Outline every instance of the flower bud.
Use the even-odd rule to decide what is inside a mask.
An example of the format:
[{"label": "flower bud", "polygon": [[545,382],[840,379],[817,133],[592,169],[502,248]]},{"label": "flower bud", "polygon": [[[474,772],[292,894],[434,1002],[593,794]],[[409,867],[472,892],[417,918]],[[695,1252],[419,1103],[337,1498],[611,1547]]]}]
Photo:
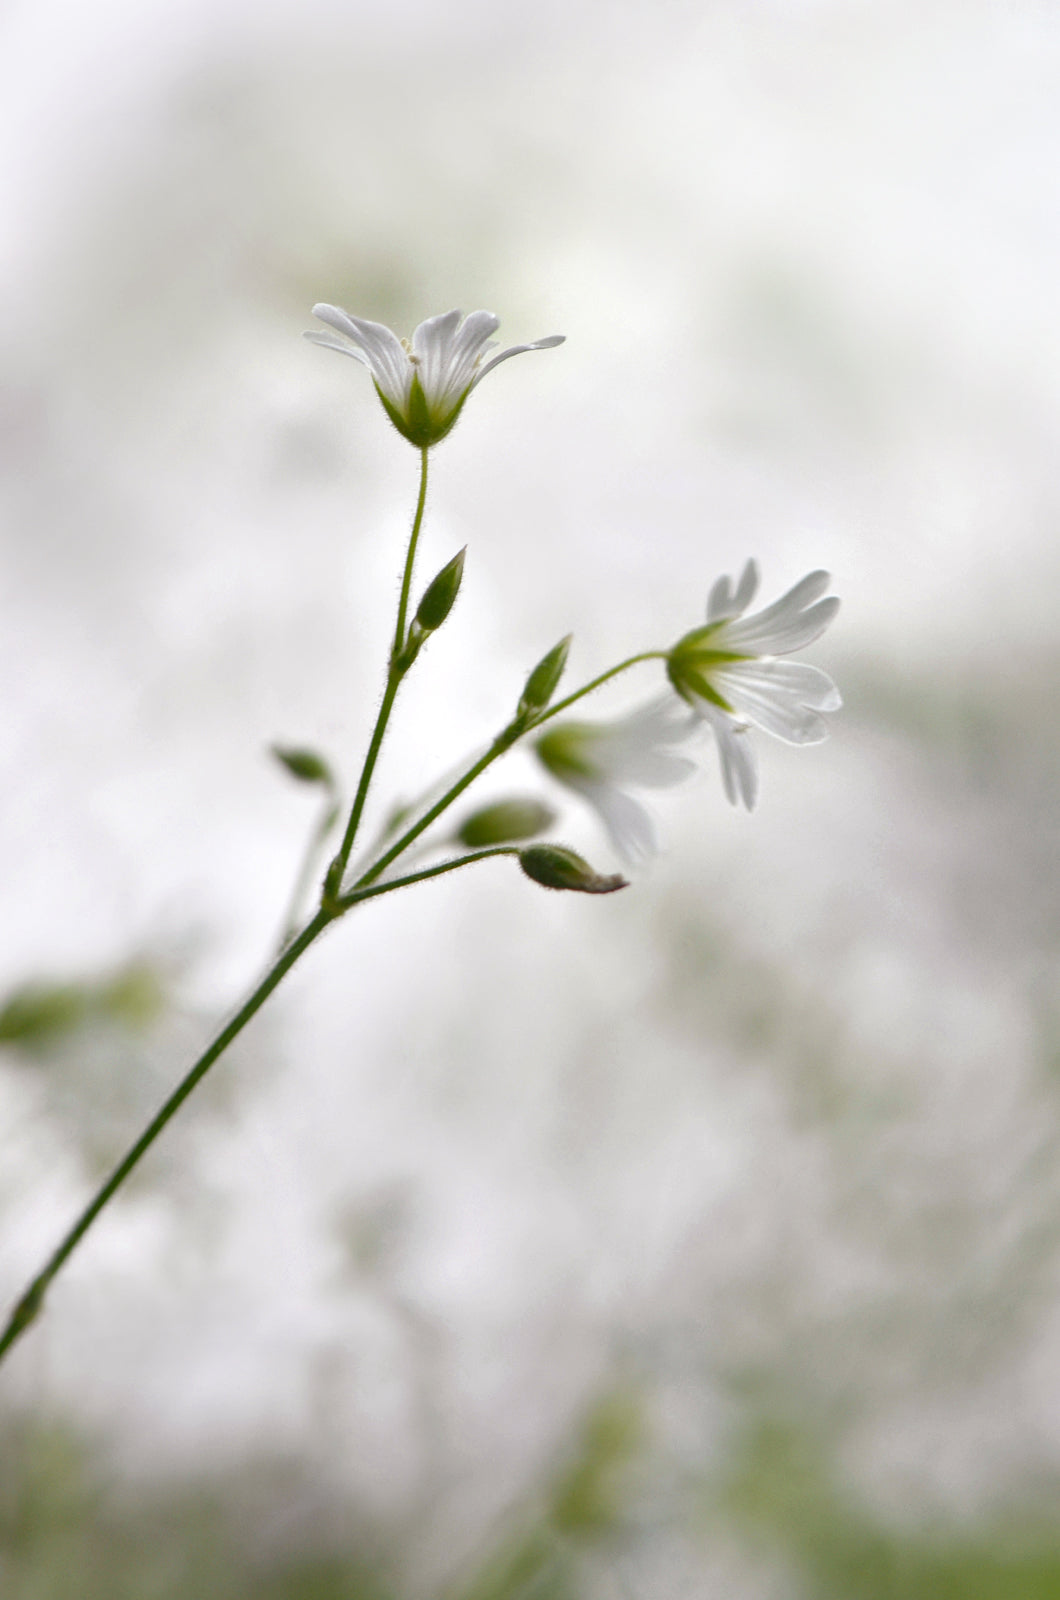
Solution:
[{"label": "flower bud", "polygon": [[544,709],[550,701],[557,687],[564,670],[573,635],[568,634],[538,663],[529,676],[519,704],[518,715],[522,716]]},{"label": "flower bud", "polygon": [[519,860],[523,873],[546,888],[598,894],[610,893],[628,886],[627,882],[620,874],[606,875],[597,874],[586,861],[572,850],[562,846],[536,845],[520,852]]},{"label": "flower bud", "polygon": [[548,829],[556,821],[556,813],[542,801],[532,797],[506,799],[484,807],[467,817],[460,825],[455,838],[462,844],[473,849],[532,838]]},{"label": "flower bud", "polygon": [[328,788],[335,788],[335,780],[328,763],[316,752],[310,749],[301,747],[285,747],[273,745],[270,752],[287,770],[296,779],[303,782],[321,784]]},{"label": "flower bud", "polygon": [[416,621],[425,634],[438,629],[446,619],[456,599],[462,579],[466,549],[466,545],[437,575],[428,586],[419,604],[416,614]]}]

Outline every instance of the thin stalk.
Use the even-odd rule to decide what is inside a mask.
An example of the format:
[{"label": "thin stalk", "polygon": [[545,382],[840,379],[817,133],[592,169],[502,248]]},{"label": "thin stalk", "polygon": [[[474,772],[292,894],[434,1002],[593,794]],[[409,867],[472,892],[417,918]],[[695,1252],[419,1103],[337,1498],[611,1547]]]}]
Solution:
[{"label": "thin stalk", "polygon": [[246,1001],[210,1043],[116,1167],[94,1195],[15,1306],[0,1337],[0,1360],[41,1311],[46,1291],[95,1221],[220,1055],[250,1021],[299,958],[335,917],[321,910],[278,957]]},{"label": "thin stalk", "polygon": [[380,884],[355,888],[339,899],[338,904],[344,912],[363,901],[412,884],[448,873],[461,867],[493,857],[519,854],[518,846],[504,845],[476,851]]},{"label": "thin stalk", "polygon": [[281,951],[290,943],[301,925],[302,907],[310,887],[322,848],[339,815],[339,803],[333,792],[329,790],[325,797],[324,805],[307,842],[291,894],[286,915],[282,924],[283,930],[279,945]]},{"label": "thin stalk", "polygon": [[294,964],[330,923],[360,902],[492,857],[519,854],[515,846],[499,846],[474,852],[385,883],[353,891],[337,902],[335,910],[320,910],[277,959],[241,1008],[212,1040],[133,1145],[89,1201],[47,1261],[16,1303],[0,1336],[0,1361],[41,1312],[46,1292],[102,1212],[212,1066],[254,1016]]},{"label": "thin stalk", "polygon": [[422,447],[421,453],[420,485],[403,574],[394,638],[383,698],[367,751],[341,846],[329,869],[327,883],[335,891],[341,883],[356,837],[376,763],[399,687],[407,667],[401,659],[405,643],[406,623],[415,557],[425,510],[428,475],[428,447]]},{"label": "thin stalk", "polygon": [[[378,885],[377,878],[482,772],[528,732],[635,664],[665,655],[654,650],[635,656],[602,674],[532,721],[516,719],[501,732],[488,749],[405,834],[368,869],[344,897],[333,896],[278,956],[243,1005],[213,1039],[83,1210],[15,1305],[0,1336],[0,1362],[41,1311],[47,1290],[102,1212],[213,1065],[254,1016],[290,970],[330,923],[360,902],[494,856],[519,854],[513,845],[482,850]],[[374,763],[401,675],[392,662],[388,685],[347,830],[348,850],[352,845]],[[420,492],[403,580],[396,636],[403,641],[413,562],[425,504],[427,451],[423,450]]]},{"label": "thin stalk", "polygon": [[393,646],[393,656],[399,655],[405,646],[405,628],[416,550],[424,515],[427,489],[429,448],[424,445],[421,449],[421,467],[419,493],[403,576]]},{"label": "thin stalk", "polygon": [[632,667],[646,661],[666,658],[665,651],[647,651],[632,657],[595,678],[548,710],[537,715],[528,723],[517,718],[500,733],[490,746],[417,822],[411,827],[356,880],[351,893],[373,883],[386,869],[418,837],[495,761],[527,733],[586,696],[609,680]]},{"label": "thin stalk", "polygon": [[658,650],[652,650],[635,655],[603,673],[575,692],[551,706],[535,718],[533,725],[535,727],[557,715],[611,679],[635,665],[651,660],[666,659],[669,652]]},{"label": "thin stalk", "polygon": [[436,820],[483,771],[511,747],[520,733],[512,731],[518,726],[512,723],[494,741],[489,748],[412,827],[407,830],[353,885],[351,893],[355,893],[374,882],[399,855]]}]

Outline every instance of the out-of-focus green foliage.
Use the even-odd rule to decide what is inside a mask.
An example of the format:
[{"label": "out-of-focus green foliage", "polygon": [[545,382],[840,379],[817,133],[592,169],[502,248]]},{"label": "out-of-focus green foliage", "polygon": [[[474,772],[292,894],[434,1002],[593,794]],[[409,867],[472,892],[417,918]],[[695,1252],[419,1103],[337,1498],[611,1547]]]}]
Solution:
[{"label": "out-of-focus green foliage", "polygon": [[522,1532],[501,1543],[466,1587],[453,1588],[447,1600],[573,1600],[578,1595],[577,1566],[579,1554],[620,1528],[629,1501],[628,1472],[643,1444],[644,1429],[640,1397],[626,1387],[604,1396],[585,1416],[568,1451],[544,1489],[540,1514]]},{"label": "out-of-focus green foliage", "polygon": [[[422,1588],[399,1577],[404,1550],[381,1530],[339,1515],[304,1466],[248,1461],[233,1475],[133,1487],[110,1474],[83,1439],[66,1427],[10,1423],[0,1427],[0,1589],[5,1600],[404,1600],[422,1600]],[[789,1573],[791,1587],[770,1591],[804,1600],[1056,1600],[1060,1595],[1060,1531],[1047,1509],[1059,1486],[1042,1484],[1039,1514],[997,1512],[978,1523],[905,1525],[886,1521],[845,1485],[826,1429],[753,1402],[720,1473],[705,1483],[695,1540],[707,1566],[714,1543],[745,1548],[750,1562],[767,1557],[774,1571]],[[651,1480],[642,1399],[626,1387],[604,1398],[579,1425],[567,1451],[509,1519],[509,1528],[444,1592],[445,1600],[576,1600],[598,1592],[594,1576],[621,1559],[630,1540],[657,1536],[638,1501]]]},{"label": "out-of-focus green foliage", "polygon": [[731,1538],[734,1526],[753,1541],[765,1543],[798,1574],[798,1594],[808,1600],[1057,1600],[1060,1595],[1060,1526],[1044,1504],[1060,1505],[1060,1485],[1051,1485],[1039,1516],[996,1514],[984,1523],[955,1527],[930,1523],[914,1529],[884,1523],[846,1489],[822,1439],[812,1429],[774,1418],[753,1418],[733,1453],[725,1483],[707,1519]]},{"label": "out-of-focus green foliage", "polygon": [[355,1550],[337,1550],[302,1530],[277,1548],[270,1531],[279,1512],[300,1485],[249,1464],[236,1483],[167,1484],[136,1495],[110,1484],[84,1441],[63,1427],[8,1426],[0,1431],[0,1591],[6,1600],[246,1600],[387,1600],[389,1592]]},{"label": "out-of-focus green foliage", "polygon": [[147,1027],[157,1018],[165,1002],[164,984],[157,967],[138,959],[100,978],[78,981],[32,981],[13,992],[0,1009],[0,1041],[33,1052],[43,1052],[60,1039],[93,1022],[113,1023],[134,1032]]},{"label": "out-of-focus green foliage", "polygon": [[[398,1593],[387,1573],[401,1556],[376,1535],[337,1541],[285,1508],[314,1502],[304,1471],[247,1463],[236,1481],[162,1482],[144,1492],[111,1482],[85,1441],[63,1426],[9,1425],[0,1429],[0,1590],[5,1600],[307,1600],[390,1600]],[[503,1536],[447,1594],[456,1600],[576,1600],[578,1555],[620,1525],[625,1501],[622,1478],[640,1444],[642,1429],[638,1398],[620,1390],[592,1407],[552,1477],[534,1498],[519,1534]],[[284,1528],[283,1542],[277,1543],[276,1526]]]}]

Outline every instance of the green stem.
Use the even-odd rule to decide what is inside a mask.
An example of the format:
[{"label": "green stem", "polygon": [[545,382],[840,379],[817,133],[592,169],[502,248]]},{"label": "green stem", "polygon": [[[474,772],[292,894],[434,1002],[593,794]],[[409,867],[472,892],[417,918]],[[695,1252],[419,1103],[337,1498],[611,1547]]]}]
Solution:
[{"label": "green stem", "polygon": [[404,571],[394,638],[393,655],[398,656],[405,646],[405,626],[410,593],[412,575],[418,541],[424,515],[427,489],[429,447],[423,446],[421,450],[421,467],[419,493]]},{"label": "green stem", "polygon": [[334,918],[333,914],[320,910],[279,956],[240,1009],[218,1033],[78,1217],[16,1305],[0,1338],[0,1361],[41,1310],[46,1291],[97,1218],[221,1054],[249,1022],[291,968]]},{"label": "green stem", "polygon": [[366,887],[357,887],[339,899],[338,904],[345,911],[363,901],[409,885],[447,873],[464,866],[493,857],[519,854],[519,848],[513,845],[503,845],[477,851],[404,876]]},{"label": "green stem", "polygon": [[406,621],[416,552],[425,510],[428,475],[428,448],[421,448],[421,466],[419,492],[403,574],[394,639],[383,698],[368,748],[341,846],[329,869],[326,882],[326,892],[336,893],[341,883],[356,837],[376,763],[399,686],[409,666],[401,661],[405,643]]},{"label": "green stem", "polygon": [[374,882],[399,855],[437,819],[481,773],[511,746],[519,735],[515,724],[511,724],[494,741],[489,748],[412,827],[407,830],[354,884],[351,893],[355,893]]},{"label": "green stem", "polygon": [[557,715],[611,679],[636,665],[646,661],[667,658],[669,652],[658,650],[652,650],[638,654],[609,669],[569,696],[553,705],[534,719],[533,728]]},{"label": "green stem", "polygon": [[[330,923],[360,902],[494,856],[519,854],[514,846],[500,846],[466,855],[379,885],[376,881],[386,868],[490,765],[526,733],[595,690],[611,678],[641,662],[662,657],[664,652],[652,651],[635,656],[595,678],[554,707],[530,721],[516,719],[501,732],[487,750],[413,826],[361,876],[350,892],[322,907],[299,934],[283,949],[241,1008],[218,1033],[83,1210],[14,1307],[0,1336],[0,1362],[40,1312],[48,1289],[98,1217],[216,1061],[250,1021],[286,975]],[[347,833],[350,846],[400,675],[392,666],[387,691],[363,773]],[[420,492],[402,589],[398,634],[403,639],[413,559],[425,502],[427,453],[424,449]]]},{"label": "green stem", "polygon": [[325,796],[324,806],[313,828],[304,851],[290,899],[279,946],[282,952],[297,932],[301,923],[301,909],[310,887],[322,848],[339,815],[339,801],[330,787]]},{"label": "green stem", "polygon": [[634,666],[646,661],[666,658],[667,651],[648,651],[629,658],[595,678],[554,706],[526,723],[517,718],[501,732],[486,751],[472,765],[413,826],[408,829],[353,885],[353,892],[373,883],[386,869],[417,838],[464,792],[477,777],[527,733],[586,696],[614,677]]}]

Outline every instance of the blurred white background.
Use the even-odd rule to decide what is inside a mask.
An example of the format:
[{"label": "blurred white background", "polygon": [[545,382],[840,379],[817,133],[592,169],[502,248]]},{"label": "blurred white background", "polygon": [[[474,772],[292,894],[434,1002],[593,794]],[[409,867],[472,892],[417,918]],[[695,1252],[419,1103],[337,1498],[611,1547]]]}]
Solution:
[{"label": "blurred white background", "polygon": [[[1060,389],[1060,12],[1038,0],[736,0],[518,5],[10,0],[0,23],[2,882],[0,999],[30,984],[88,984],[62,1027],[10,1033],[0,1052],[0,1292],[12,1299],[89,1191],[255,974],[275,938],[314,803],[269,763],[273,739],[321,747],[351,782],[378,702],[417,457],[387,425],[364,373],[300,340],[319,299],[406,331],[450,305],[497,310],[505,344],[563,331],[569,342],[491,375],[435,457],[421,578],[469,544],[461,602],[404,692],[380,773],[378,816],[494,734],[540,654],[572,628],[571,684],[696,625],[714,577],[757,556],[769,600],[814,566],[830,568],[845,609],[810,658],[837,676],[848,702],[827,745],[803,752],[760,741],[764,793],[753,818],[728,810],[714,763],[663,805],[668,851],[627,893],[597,902],[543,894],[499,862],[362,910],[311,953],[83,1250],[0,1378],[11,1418],[61,1417],[90,1433],[120,1488],[283,1451],[304,1464],[306,1504],[336,1506],[396,1595],[1008,1596],[1015,1587],[932,1587],[909,1551],[978,1548],[977,1583],[1017,1526],[1032,1545],[1060,1481],[1056,716]],[[551,1489],[586,1415],[617,1397],[634,1418],[607,1516],[564,1522]],[[473,1584],[493,1549],[538,1524],[567,1589]],[[572,801],[560,834],[608,869],[608,843]],[[1020,1595],[1060,1594],[1060,1557],[1050,1545]],[[548,784],[517,754],[484,794]],[[647,671],[598,703],[619,710],[658,681]],[[884,1547],[922,1576],[888,1589]]]}]

